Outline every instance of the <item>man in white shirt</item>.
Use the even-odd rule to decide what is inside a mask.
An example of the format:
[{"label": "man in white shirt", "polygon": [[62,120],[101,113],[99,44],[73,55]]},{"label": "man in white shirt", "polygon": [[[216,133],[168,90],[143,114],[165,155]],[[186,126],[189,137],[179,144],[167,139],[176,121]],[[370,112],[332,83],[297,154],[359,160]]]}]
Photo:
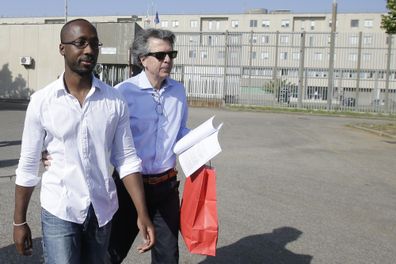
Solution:
[{"label": "man in white shirt", "polygon": [[18,252],[23,255],[31,255],[32,243],[30,230],[26,217],[29,201],[35,186],[39,183],[38,171],[42,148],[46,148],[51,156],[51,165],[41,178],[41,192],[40,196],[42,211],[43,250],[46,263],[106,263],[112,217],[118,208],[116,188],[110,172],[110,163],[115,167],[135,205],[139,216],[138,225],[146,242],[138,248],[141,253],[151,248],[155,241],[154,228],[150,220],[146,206],[142,179],[140,173],[141,161],[136,154],[131,133],[127,106],[119,92],[94,77],[92,73],[98,57],[100,43],[94,26],[86,20],[76,19],[65,24],[61,30],[59,50],[65,61],[65,71],[57,80],[33,94],[27,110],[22,141],[21,155],[16,175],[14,223],[14,241]]}]

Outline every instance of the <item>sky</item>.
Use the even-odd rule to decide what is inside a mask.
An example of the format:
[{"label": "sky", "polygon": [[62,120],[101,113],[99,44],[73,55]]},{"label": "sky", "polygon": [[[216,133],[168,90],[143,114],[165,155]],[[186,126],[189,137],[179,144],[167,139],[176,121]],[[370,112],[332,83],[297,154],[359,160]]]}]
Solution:
[{"label": "sky", "polygon": [[[243,13],[247,10],[255,8],[264,8],[270,10],[285,9],[290,10],[294,13],[331,13],[333,0],[225,0],[149,0],[145,1],[127,0],[0,0],[0,17],[30,17],[53,16],[65,16],[65,3],[67,2],[68,16],[95,16],[110,15],[118,16],[141,15],[151,15],[156,12],[163,14],[211,14],[234,13]],[[339,13],[377,12],[386,12],[386,0],[337,0],[338,10]]]}]

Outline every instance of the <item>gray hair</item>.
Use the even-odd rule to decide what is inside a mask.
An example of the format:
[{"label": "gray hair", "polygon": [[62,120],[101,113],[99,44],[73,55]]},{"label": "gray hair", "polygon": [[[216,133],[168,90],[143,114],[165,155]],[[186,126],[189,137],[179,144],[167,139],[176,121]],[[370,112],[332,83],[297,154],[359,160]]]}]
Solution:
[{"label": "gray hair", "polygon": [[140,57],[145,56],[146,54],[150,52],[148,42],[149,39],[152,38],[160,39],[169,42],[173,49],[174,43],[176,38],[174,33],[168,30],[149,28],[151,29],[143,30],[139,32],[134,41],[132,47],[132,51],[133,59],[134,63],[138,65],[139,67],[143,68],[143,65],[141,64]]}]

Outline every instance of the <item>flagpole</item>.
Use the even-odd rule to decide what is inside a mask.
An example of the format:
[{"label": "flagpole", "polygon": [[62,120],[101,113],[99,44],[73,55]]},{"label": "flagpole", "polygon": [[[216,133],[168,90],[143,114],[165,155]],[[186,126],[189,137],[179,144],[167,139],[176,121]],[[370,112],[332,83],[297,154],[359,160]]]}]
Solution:
[{"label": "flagpole", "polygon": [[65,23],[67,23],[68,17],[68,0],[65,0]]}]

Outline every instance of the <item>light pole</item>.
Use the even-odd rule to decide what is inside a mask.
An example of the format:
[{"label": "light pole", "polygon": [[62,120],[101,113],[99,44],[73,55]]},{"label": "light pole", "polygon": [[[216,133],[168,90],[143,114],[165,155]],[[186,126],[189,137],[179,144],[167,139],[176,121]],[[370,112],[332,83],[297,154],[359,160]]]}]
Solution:
[{"label": "light pole", "polygon": [[67,23],[68,15],[68,0],[65,0],[65,23]]}]

